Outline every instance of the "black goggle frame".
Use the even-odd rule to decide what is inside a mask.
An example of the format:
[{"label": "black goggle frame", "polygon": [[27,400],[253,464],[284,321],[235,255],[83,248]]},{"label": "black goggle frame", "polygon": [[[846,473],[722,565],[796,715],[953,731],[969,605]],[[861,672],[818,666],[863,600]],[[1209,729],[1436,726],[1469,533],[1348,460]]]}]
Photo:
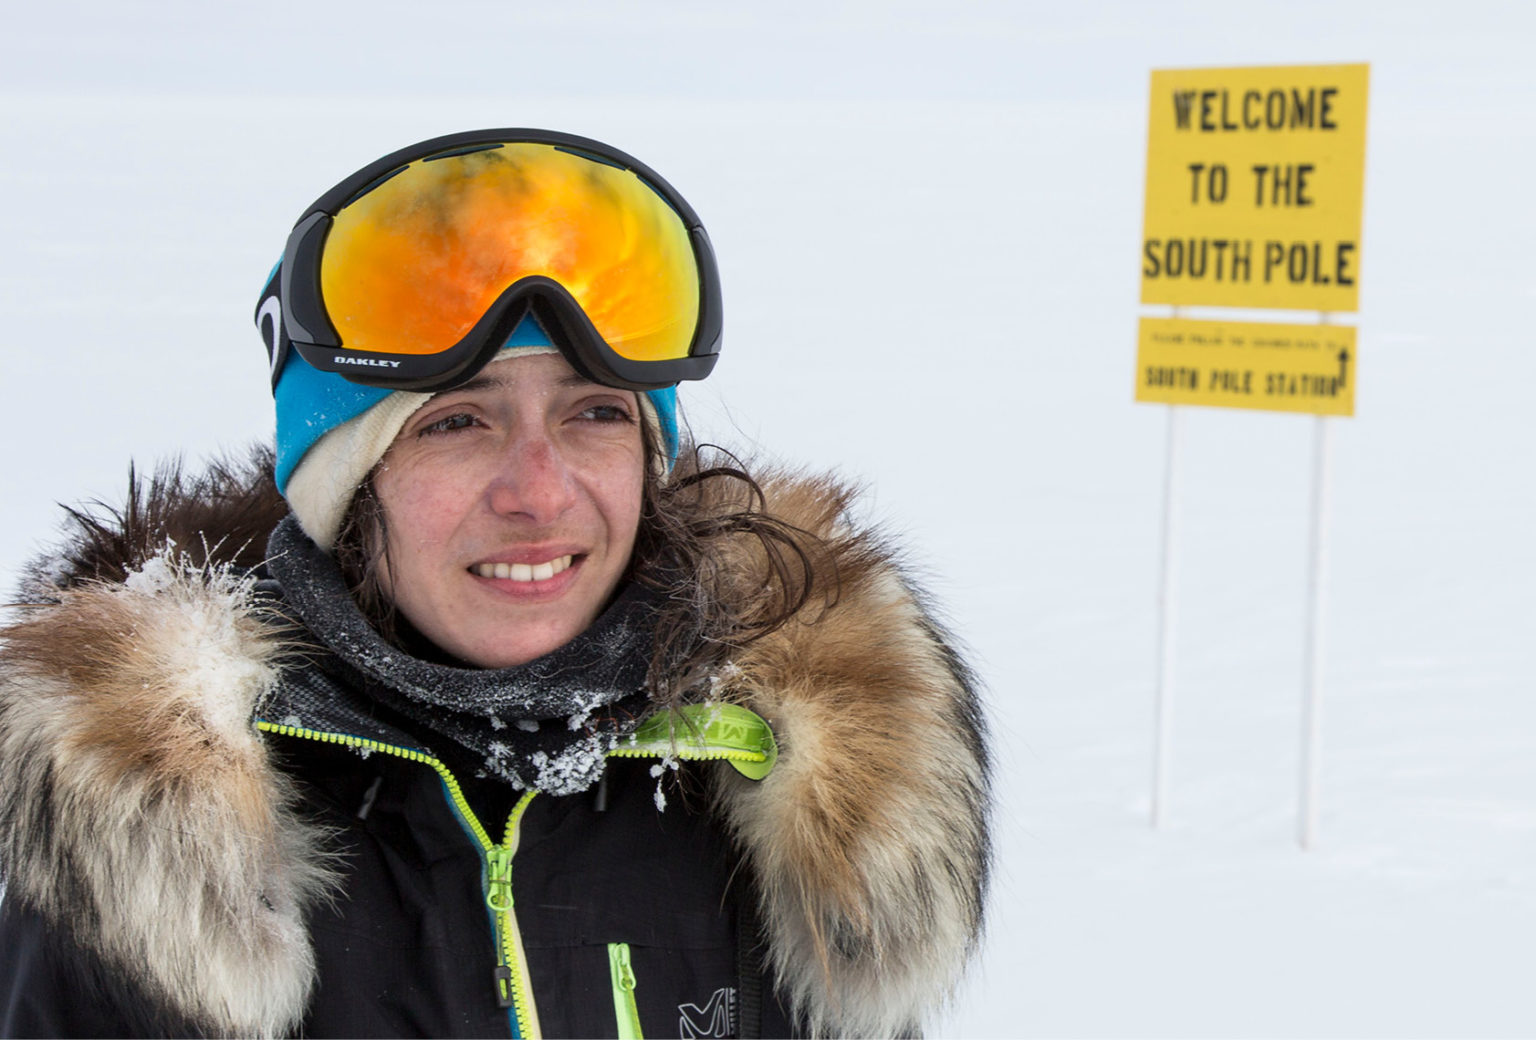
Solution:
[{"label": "black goggle frame", "polygon": [[[308,207],[290,234],[282,260],[263,291],[254,316],[268,348],[274,391],[291,348],[317,370],[335,373],[355,383],[389,389],[436,392],[467,382],[494,357],[518,323],[531,312],[575,370],[589,380],[613,387],[642,391],[707,377],[717,361],[722,331],[722,306],[718,268],[709,239],[693,209],[663,178],[630,156],[595,140],[557,132],[532,129],[494,129],[441,136],[391,153],[344,179]],[[554,279],[537,276],[523,278],[508,287],[457,344],[433,355],[405,355],[347,349],[326,312],[320,280],[321,258],[329,229],[339,210],[417,161],[480,150],[510,143],[544,144],[634,173],[678,213],[687,228],[700,281],[699,313],[688,357],[663,361],[636,361],[619,355],[604,340],[572,295]]]}]

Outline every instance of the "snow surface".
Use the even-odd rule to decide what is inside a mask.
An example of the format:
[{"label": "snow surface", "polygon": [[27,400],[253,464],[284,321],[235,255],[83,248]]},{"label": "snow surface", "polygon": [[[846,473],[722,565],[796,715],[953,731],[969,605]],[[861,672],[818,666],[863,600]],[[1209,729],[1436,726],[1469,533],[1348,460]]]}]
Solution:
[{"label": "snow surface", "polygon": [[[0,41],[0,106],[8,140],[0,170],[0,304],[9,438],[0,521],[0,579],[10,588],[26,559],[46,545],[62,502],[121,495],[128,460],[234,451],[269,432],[265,356],[250,320],[258,291],[302,207],[359,164],[413,140],[475,126],[547,126],[610,140],[663,171],[705,217],[726,279],[727,345],[715,377],[682,393],[696,431],[735,446],[856,475],[872,488],[872,514],[902,536],[976,658],[989,690],[998,749],[999,855],[989,937],[972,979],[934,1034],[975,1036],[1536,1036],[1536,596],[1531,245],[1536,16],[1517,3],[772,3],[541,4],[360,2],[239,5],[57,1],[14,8]],[[1302,853],[1295,840],[1311,418],[1195,409],[1187,414],[1174,755],[1168,826],[1148,828],[1164,409],[1131,403],[1148,71],[1156,67],[1371,61],[1358,417],[1336,423],[1319,846]]]}]

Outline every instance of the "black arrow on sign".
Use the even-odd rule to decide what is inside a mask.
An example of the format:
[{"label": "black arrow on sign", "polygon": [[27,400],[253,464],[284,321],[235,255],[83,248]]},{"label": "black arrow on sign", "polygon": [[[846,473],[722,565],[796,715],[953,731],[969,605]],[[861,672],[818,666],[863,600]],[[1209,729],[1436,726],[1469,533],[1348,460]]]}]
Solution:
[{"label": "black arrow on sign", "polygon": [[1350,357],[1347,347],[1340,350],[1338,357],[1340,364],[1340,384],[1341,388],[1347,386],[1347,374]]}]

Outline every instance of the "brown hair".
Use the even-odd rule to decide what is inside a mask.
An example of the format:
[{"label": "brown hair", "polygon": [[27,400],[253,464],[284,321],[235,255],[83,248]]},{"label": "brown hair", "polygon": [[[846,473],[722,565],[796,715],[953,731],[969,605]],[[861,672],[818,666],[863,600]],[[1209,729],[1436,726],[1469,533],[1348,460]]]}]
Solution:
[{"label": "brown hair", "polygon": [[[837,595],[836,567],[823,539],[767,513],[765,492],[740,459],[716,446],[685,443],[667,477],[664,450],[648,422],[641,425],[646,468],[641,512],[629,577],[661,595],[649,680],[654,701],[671,706],[696,696],[713,669],[734,651],[780,628],[817,596],[830,605]],[[333,553],[363,615],[386,640],[401,646],[400,619],[380,573],[388,552],[387,518],[370,476],[359,489],[347,511]]]}]

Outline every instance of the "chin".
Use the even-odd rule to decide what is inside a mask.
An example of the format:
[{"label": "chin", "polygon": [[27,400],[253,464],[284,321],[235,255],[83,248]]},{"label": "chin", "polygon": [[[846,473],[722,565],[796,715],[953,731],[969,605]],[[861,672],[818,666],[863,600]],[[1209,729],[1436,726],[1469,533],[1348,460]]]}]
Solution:
[{"label": "chin", "polygon": [[555,651],[569,643],[579,635],[579,631],[569,634],[552,634],[542,639],[531,639],[525,638],[510,642],[492,637],[466,645],[444,648],[465,662],[480,668],[497,669],[521,666]]}]

